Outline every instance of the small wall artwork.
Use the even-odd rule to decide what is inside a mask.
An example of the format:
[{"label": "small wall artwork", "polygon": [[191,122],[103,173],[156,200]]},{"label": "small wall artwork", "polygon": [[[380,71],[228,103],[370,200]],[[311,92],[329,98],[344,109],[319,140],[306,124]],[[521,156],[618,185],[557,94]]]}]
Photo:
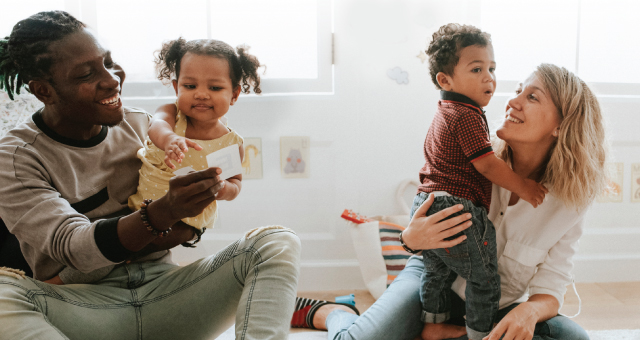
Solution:
[{"label": "small wall artwork", "polygon": [[634,163],[632,164],[631,165],[631,202],[640,202],[640,163]]},{"label": "small wall artwork", "polygon": [[428,59],[428,55],[425,52],[424,50],[420,50],[419,54],[416,57],[420,59],[421,63],[426,63],[424,62]]},{"label": "small wall artwork", "polygon": [[310,137],[280,137],[281,169],[281,173],[284,178],[309,178],[310,172],[309,166],[310,152]]},{"label": "small wall artwork", "polygon": [[263,179],[263,168],[262,151],[261,138],[244,138],[244,158],[242,162],[243,174],[243,179]]},{"label": "small wall artwork", "polygon": [[399,84],[408,84],[409,82],[408,76],[408,72],[407,72],[403,70],[399,67],[394,68],[387,71],[387,76],[393,80],[394,80]]},{"label": "small wall artwork", "polygon": [[603,193],[596,198],[596,202],[622,202],[623,193],[624,163],[608,163],[610,178],[606,188]]}]

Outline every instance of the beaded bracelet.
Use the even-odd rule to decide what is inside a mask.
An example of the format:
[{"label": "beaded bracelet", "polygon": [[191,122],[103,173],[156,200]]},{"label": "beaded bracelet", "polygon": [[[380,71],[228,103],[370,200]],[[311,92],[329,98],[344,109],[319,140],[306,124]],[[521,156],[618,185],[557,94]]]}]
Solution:
[{"label": "beaded bracelet", "polygon": [[153,227],[150,222],[148,217],[148,213],[147,211],[148,205],[154,200],[148,199],[146,199],[142,202],[140,210],[141,218],[143,224],[149,232],[150,232],[155,236],[163,237],[173,230],[170,228],[166,230],[160,230]]}]

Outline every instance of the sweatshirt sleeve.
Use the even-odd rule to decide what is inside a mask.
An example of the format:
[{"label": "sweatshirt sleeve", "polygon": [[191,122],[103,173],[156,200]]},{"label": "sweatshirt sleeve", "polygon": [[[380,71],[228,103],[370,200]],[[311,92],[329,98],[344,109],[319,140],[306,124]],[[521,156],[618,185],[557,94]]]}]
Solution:
[{"label": "sweatshirt sleeve", "polygon": [[[100,221],[92,222],[84,215],[76,211],[60,194],[51,183],[52,181],[37,154],[23,145],[0,145],[0,196],[2,200],[0,207],[0,215],[11,232],[23,243],[28,244],[32,252],[42,253],[59,263],[85,273],[116,263],[105,256],[96,243],[94,232]],[[30,266],[34,269],[37,255],[27,253],[25,256]]]},{"label": "sweatshirt sleeve", "polygon": [[542,294],[546,294],[554,296],[558,300],[560,309],[563,304],[567,285],[572,282],[573,258],[578,249],[579,239],[583,232],[583,215],[575,223],[553,247],[549,251],[543,263],[540,264],[536,273],[530,282],[529,287],[529,295]]}]

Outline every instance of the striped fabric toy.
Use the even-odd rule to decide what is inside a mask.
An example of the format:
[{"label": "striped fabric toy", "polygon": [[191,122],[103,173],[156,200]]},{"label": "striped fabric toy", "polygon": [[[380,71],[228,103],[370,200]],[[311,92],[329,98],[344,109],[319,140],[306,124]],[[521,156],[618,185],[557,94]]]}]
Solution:
[{"label": "striped fabric toy", "polygon": [[391,223],[382,221],[378,221],[356,213],[350,210],[345,210],[341,216],[341,217],[345,219],[358,224],[372,222],[378,222],[379,232],[383,259],[385,263],[387,272],[387,288],[404,268],[409,258],[412,254],[405,251],[401,245],[398,237],[401,231],[405,230],[405,227]]},{"label": "striped fabric toy", "polygon": [[399,225],[386,222],[379,222],[379,231],[383,258],[386,265],[387,273],[387,288],[404,268],[409,258],[412,254],[404,250],[399,241],[399,235],[405,228]]}]

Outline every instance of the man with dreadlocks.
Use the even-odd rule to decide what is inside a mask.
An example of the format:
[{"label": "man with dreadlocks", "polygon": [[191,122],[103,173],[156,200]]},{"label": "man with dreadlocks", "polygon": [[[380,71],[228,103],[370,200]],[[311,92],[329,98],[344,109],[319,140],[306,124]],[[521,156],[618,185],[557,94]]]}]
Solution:
[{"label": "man with dreadlocks", "polygon": [[40,12],[17,23],[8,37],[0,41],[0,86],[12,96],[24,85],[44,104],[28,121],[18,126],[0,141],[0,214],[10,232],[16,236],[34,277],[22,277],[10,269],[0,270],[0,339],[143,339],[215,338],[235,321],[236,339],[286,339],[294,304],[300,247],[299,240],[290,230],[280,227],[266,227],[255,229],[222,251],[182,268],[172,264],[169,249],[194,238],[193,228],[180,222],[182,218],[195,216],[214,200],[220,186],[219,169],[214,168],[174,177],[166,195],[144,205],[142,209],[134,213],[127,210],[127,198],[136,191],[140,162],[136,155],[147,133],[149,115],[142,111],[121,106],[120,91],[125,74],[95,36],[84,24],[63,11]]}]

